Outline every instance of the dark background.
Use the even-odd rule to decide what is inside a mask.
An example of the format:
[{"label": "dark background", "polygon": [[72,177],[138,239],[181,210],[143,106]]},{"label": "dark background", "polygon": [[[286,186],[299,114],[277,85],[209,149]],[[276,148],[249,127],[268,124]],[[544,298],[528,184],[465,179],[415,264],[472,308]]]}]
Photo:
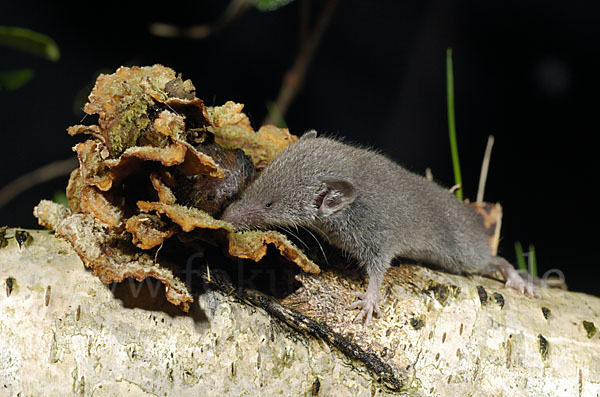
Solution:
[{"label": "dark background", "polygon": [[[454,57],[458,141],[466,196],[475,199],[481,161],[488,134],[496,138],[486,190],[486,201],[500,201],[504,208],[503,231],[500,253],[514,262],[514,241],[535,245],[540,276],[552,268],[564,271],[569,288],[599,295],[595,226],[595,164],[600,86],[600,16],[590,1],[516,1],[494,2],[458,1],[372,1],[342,0],[309,69],[304,87],[284,118],[295,135],[312,128],[380,148],[409,169],[422,174],[430,166],[437,182],[450,187],[453,183],[447,128],[445,80],[445,49],[452,46]],[[61,58],[55,63],[0,46],[0,70],[34,67],[35,79],[16,91],[0,91],[0,186],[27,172],[55,160],[67,158],[77,140],[65,134],[66,127],[80,123],[84,113],[77,107],[76,96],[88,94],[96,72],[124,65],[165,64],[192,80],[197,88],[197,95],[210,105],[232,100],[242,103],[256,127],[266,117],[266,103],[276,98],[284,72],[291,66],[299,47],[299,0],[271,13],[252,9],[217,35],[204,40],[158,38],[148,33],[149,22],[166,22],[182,26],[211,23],[221,14],[227,2],[211,1],[151,3],[92,3],[95,7],[40,1],[4,2],[0,25],[26,27],[51,36],[60,46]],[[66,186],[67,176],[32,188],[0,209],[0,224],[32,228],[38,226],[30,212],[40,198],[49,198]],[[318,14],[320,1],[310,2],[313,22]]]}]

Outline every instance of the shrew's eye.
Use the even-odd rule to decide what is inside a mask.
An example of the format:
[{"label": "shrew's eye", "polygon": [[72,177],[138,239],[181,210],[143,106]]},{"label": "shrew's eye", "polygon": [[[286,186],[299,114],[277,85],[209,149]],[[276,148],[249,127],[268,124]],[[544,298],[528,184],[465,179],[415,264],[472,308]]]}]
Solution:
[{"label": "shrew's eye", "polygon": [[271,208],[273,204],[272,202],[267,202],[265,205],[266,208]]}]

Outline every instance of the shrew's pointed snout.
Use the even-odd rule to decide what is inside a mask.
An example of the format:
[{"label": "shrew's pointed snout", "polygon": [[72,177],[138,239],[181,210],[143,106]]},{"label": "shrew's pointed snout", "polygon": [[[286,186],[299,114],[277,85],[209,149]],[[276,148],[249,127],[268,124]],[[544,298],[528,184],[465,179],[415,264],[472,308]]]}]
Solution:
[{"label": "shrew's pointed snout", "polygon": [[221,218],[222,221],[228,222],[232,224],[238,228],[240,221],[239,217],[240,218],[236,212],[233,207],[235,205],[229,205],[225,210],[222,215]]},{"label": "shrew's pointed snout", "polygon": [[241,204],[238,202],[234,202],[226,208],[221,218],[221,220],[231,223],[239,230],[245,230],[257,228],[264,224],[264,210],[251,205]]}]

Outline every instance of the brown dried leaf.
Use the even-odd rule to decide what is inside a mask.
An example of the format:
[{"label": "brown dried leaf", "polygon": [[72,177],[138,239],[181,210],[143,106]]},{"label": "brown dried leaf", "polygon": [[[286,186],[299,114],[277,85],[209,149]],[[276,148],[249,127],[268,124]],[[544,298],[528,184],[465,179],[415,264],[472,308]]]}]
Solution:
[{"label": "brown dried leaf", "polygon": [[209,125],[211,123],[209,115],[203,101],[201,99],[193,98],[188,99],[170,98],[165,103],[168,107],[177,113],[185,115],[186,121],[191,128],[198,128]]},{"label": "brown dried leaf", "polygon": [[179,98],[185,100],[193,100],[195,97],[195,88],[191,80],[182,80],[181,75],[178,75],[176,79],[172,80],[165,84],[165,92],[168,94],[169,98]]},{"label": "brown dried leaf", "polygon": [[106,146],[99,140],[91,139],[73,146],[79,159],[82,182],[88,185],[93,185],[104,191],[109,190],[112,186],[114,178],[109,169],[104,163],[104,159],[108,157],[108,152]]},{"label": "brown dried leaf", "polygon": [[138,140],[150,123],[148,109],[154,105],[155,101],[164,102],[167,98],[167,94],[164,90],[167,83],[177,78],[174,71],[161,65],[156,65],[147,67],[121,67],[115,73],[108,75],[101,74],[97,79],[96,83],[89,97],[89,102],[83,107],[86,113],[99,115],[99,125],[112,158],[118,156],[128,148],[136,145]]},{"label": "brown dried leaf", "polygon": [[67,133],[72,136],[80,134],[87,134],[91,135],[105,143],[105,137],[102,133],[100,129],[97,125],[75,125],[67,128]]},{"label": "brown dried leaf", "polygon": [[305,272],[319,274],[320,268],[313,262],[298,248],[283,235],[275,231],[248,231],[246,232],[236,232],[228,234],[229,242],[229,253],[237,257],[251,259],[257,262],[265,256],[267,251],[267,244],[272,244],[281,252],[282,256],[295,263]]},{"label": "brown dried leaf", "polygon": [[164,110],[158,114],[160,115],[154,120],[154,126],[156,130],[165,136],[170,137],[176,140],[184,140],[186,135],[185,126],[185,121],[184,117],[178,114]]},{"label": "brown dried leaf", "polygon": [[85,185],[82,179],[80,170],[81,169],[77,168],[71,172],[70,176],[66,190],[66,194],[70,210],[74,213],[81,212],[80,205],[79,206],[81,191]]},{"label": "brown dried leaf", "polygon": [[186,175],[206,174],[215,177],[222,177],[224,173],[210,156],[199,152],[191,145],[183,141],[178,141],[165,147],[143,146],[136,146],[128,148],[118,159],[107,159],[108,153],[106,146],[99,140],[92,139],[75,145],[74,149],[77,153],[80,164],[81,175],[83,183],[95,186],[104,191],[110,190],[114,183],[137,171],[142,161],[157,161],[166,166],[180,165],[179,170]]},{"label": "brown dried leaf", "polygon": [[107,193],[103,193],[93,186],[84,186],[81,191],[79,206],[82,212],[92,215],[94,218],[105,226],[113,228],[120,228],[123,226],[124,216],[123,211],[111,203],[107,197]]},{"label": "brown dried leaf", "polygon": [[207,110],[212,126],[207,129],[215,135],[215,142],[224,147],[230,149],[240,148],[251,157],[256,167],[264,167],[280,152],[288,145],[297,142],[297,137],[290,134],[288,129],[282,129],[272,125],[262,126],[257,133],[254,131],[247,116],[242,111],[244,105],[229,101],[222,106],[208,107]]},{"label": "brown dried leaf", "polygon": [[164,214],[181,227],[184,232],[189,232],[196,228],[211,229],[223,229],[229,231],[233,231],[233,226],[226,222],[215,219],[205,212],[196,208],[192,208],[174,204],[170,205],[158,202],[137,201],[137,206],[141,211],[146,212],[155,211],[159,213]]},{"label": "brown dried leaf", "polygon": [[219,128],[211,127],[209,129],[215,136],[215,142],[227,149],[240,148],[251,157],[254,163],[257,168],[263,168],[270,162],[287,146],[296,142],[298,138],[290,133],[288,129],[283,129],[270,125],[261,127],[257,133],[237,125],[227,125]]},{"label": "brown dried leaf", "polygon": [[247,129],[252,132],[254,132],[248,118],[242,111],[244,105],[232,101],[228,101],[224,105],[220,106],[208,107],[206,110],[211,124],[216,127],[222,127],[228,125],[237,125]]},{"label": "brown dried leaf", "polygon": [[175,232],[175,228],[170,226],[165,222],[161,220],[158,216],[150,214],[139,214],[128,219],[126,223],[126,231],[132,234],[132,242],[138,247],[142,249],[147,250],[159,245],[164,241],[172,236]]},{"label": "brown dried leaf", "polygon": [[280,128],[274,125],[262,125],[256,133],[259,146],[255,151],[258,157],[267,163],[271,162],[275,157],[289,145],[297,142],[298,138],[297,136],[291,134],[287,128]]},{"label": "brown dried leaf", "polygon": [[181,136],[185,138],[186,134],[185,127],[185,121],[183,117],[165,110],[162,110],[144,132],[142,136],[138,139],[137,146],[153,146],[162,148],[174,142],[173,141],[172,136]]},{"label": "brown dried leaf", "polygon": [[202,173],[216,177],[222,176],[223,172],[213,160],[208,156],[196,151],[194,147],[184,141],[179,141],[162,148],[150,146],[137,146],[128,148],[119,158],[105,160],[104,164],[110,168],[112,174],[121,176],[131,174],[133,164],[139,160],[159,162],[165,166],[173,166],[178,165],[181,172],[191,175]]},{"label": "brown dried leaf", "polygon": [[475,203],[466,203],[476,210],[476,212],[482,216],[482,221],[485,229],[489,247],[492,255],[496,255],[497,253],[500,237],[502,214],[502,206],[498,203],[486,203],[488,202],[479,203],[473,202]]},{"label": "brown dried leaf", "polygon": [[71,215],[71,211],[67,208],[61,205],[49,200],[41,200],[39,204],[34,207],[33,214],[37,218],[40,225],[50,229],[55,230],[58,226],[63,220]]},{"label": "brown dried leaf", "polygon": [[[169,166],[180,164],[185,161],[188,148],[182,144],[176,144],[170,145],[164,148],[152,147],[153,146],[132,147],[127,150],[117,159],[107,159],[108,153],[105,145],[98,140],[93,139],[77,144],[74,148],[79,159],[82,179],[85,184],[95,186],[103,191],[107,191],[111,189],[114,183],[120,181],[129,175],[138,171],[141,165],[143,160],[158,161],[164,165]],[[206,167],[210,169],[216,168],[208,164]]]},{"label": "brown dried leaf", "polygon": [[275,231],[260,231],[234,232],[233,226],[226,222],[215,219],[203,211],[178,205],[169,205],[161,203],[138,201],[137,205],[144,212],[155,211],[165,215],[180,226],[187,233],[197,228],[208,229],[222,229],[228,231],[229,246],[228,250],[230,254],[236,257],[251,259],[257,262],[265,256],[267,251],[267,244],[272,244],[281,252],[282,256],[295,263],[306,272],[313,273],[320,273],[320,268],[313,262],[298,248],[283,235]]},{"label": "brown dried leaf", "polygon": [[173,144],[163,148],[150,146],[137,146],[128,148],[119,158],[106,160],[104,164],[114,170],[128,166],[131,161],[137,159],[148,161],[157,161],[166,166],[171,166],[180,164],[184,161],[186,149],[183,145]]},{"label": "brown dried leaf", "polygon": [[152,256],[138,249],[129,242],[126,234],[115,232],[96,223],[93,217],[87,214],[77,214],[71,215],[69,210],[58,204],[44,200],[34,210],[34,214],[42,225],[49,225],[56,231],[55,235],[64,239],[69,242],[88,268],[92,269],[94,273],[105,283],[121,282],[130,276],[140,282],[148,277],[152,277],[162,282],[165,286],[166,299],[187,312],[193,299],[185,284],[177,277],[173,273],[172,267],[166,264],[155,262]]},{"label": "brown dried leaf", "polygon": [[114,74],[100,74],[92,91],[89,97],[89,103],[85,105],[84,111],[89,114],[97,114],[102,118],[106,116],[107,110],[114,111],[111,105],[113,100],[127,90],[128,86],[142,87],[142,95],[154,94],[164,102],[167,98],[167,94],[164,92],[166,84],[177,78],[175,72],[170,68],[157,64],[152,66],[138,67],[120,67]]},{"label": "brown dried leaf", "polygon": [[167,170],[162,170],[160,173],[160,177],[163,183],[164,181],[165,185],[171,188],[175,187],[177,182],[175,178],[171,172]]},{"label": "brown dried leaf", "polygon": [[176,198],[174,194],[169,187],[164,184],[160,175],[156,173],[150,173],[150,179],[154,188],[157,192],[159,199],[161,203],[169,204],[173,204],[176,202]]},{"label": "brown dried leaf", "polygon": [[179,171],[185,175],[190,176],[200,174],[208,175],[212,177],[221,178],[224,176],[224,172],[210,156],[200,152],[187,142],[180,141],[176,143],[183,146],[188,149],[185,154],[185,159],[183,164],[179,168],[178,166]]}]

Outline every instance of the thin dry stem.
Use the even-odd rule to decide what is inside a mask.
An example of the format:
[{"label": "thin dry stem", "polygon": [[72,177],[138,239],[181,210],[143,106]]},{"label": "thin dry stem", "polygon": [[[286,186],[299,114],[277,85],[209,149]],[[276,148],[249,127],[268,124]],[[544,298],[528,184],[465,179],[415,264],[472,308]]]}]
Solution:
[{"label": "thin dry stem", "polygon": [[[276,108],[282,117],[284,117],[292,101],[303,85],[308,67],[317,49],[323,35],[327,28],[336,8],[341,0],[330,0],[325,3],[314,28],[306,40],[302,45],[293,65],[285,74],[281,88],[275,103]],[[270,113],[264,120],[263,125],[275,123],[275,121]]]},{"label": "thin dry stem", "polygon": [[299,13],[299,26],[300,24],[299,33],[299,48],[307,41],[309,37],[310,21],[310,0],[301,0],[299,3],[300,8]]},{"label": "thin dry stem", "polygon": [[478,189],[476,203],[481,204],[483,201],[485,186],[487,178],[492,149],[494,142],[494,135],[489,135],[484,156],[482,163]]},{"label": "thin dry stem", "polygon": [[453,185],[449,190],[449,192],[453,194],[455,192],[462,187],[461,184],[455,184],[457,185]]},{"label": "thin dry stem", "polygon": [[196,25],[188,27],[180,27],[175,25],[162,23],[153,23],[149,25],[150,33],[160,37],[173,37],[195,39],[197,40],[204,39],[224,29],[246,12],[251,7],[251,0],[232,0],[227,7],[221,16],[212,24]]},{"label": "thin dry stem", "polygon": [[426,168],[425,171],[425,178],[430,181],[433,181],[433,175],[431,169],[432,168]]}]

